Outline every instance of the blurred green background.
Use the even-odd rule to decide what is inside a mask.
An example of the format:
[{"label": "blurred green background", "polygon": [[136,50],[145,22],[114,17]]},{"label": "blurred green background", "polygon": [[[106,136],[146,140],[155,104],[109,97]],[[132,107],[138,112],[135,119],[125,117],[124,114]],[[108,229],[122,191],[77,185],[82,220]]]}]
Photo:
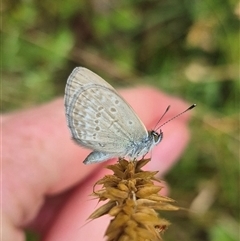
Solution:
[{"label": "blurred green background", "polygon": [[[179,202],[178,204],[196,212],[185,211],[162,214],[173,223],[164,235],[164,241],[239,241],[239,88],[239,35],[240,3],[232,0],[127,0],[120,1],[114,0],[72,0],[64,1],[10,0],[2,3],[3,24],[1,28],[2,50],[2,112],[6,112],[29,107],[51,100],[56,96],[63,96],[66,79],[75,66],[84,66],[96,72],[115,86],[124,86],[142,83],[150,84],[169,93],[183,98],[190,103],[197,103],[191,123],[192,139],[180,162],[169,172],[165,178],[171,187],[171,197]],[[27,231],[28,241],[39,240],[37,234]]]}]

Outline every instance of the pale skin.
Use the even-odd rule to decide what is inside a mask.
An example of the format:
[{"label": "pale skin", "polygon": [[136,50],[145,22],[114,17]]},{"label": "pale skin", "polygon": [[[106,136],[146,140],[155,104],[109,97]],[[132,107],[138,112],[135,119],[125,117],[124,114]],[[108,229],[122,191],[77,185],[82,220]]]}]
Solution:
[{"label": "pale skin", "polygon": [[[75,144],[70,138],[70,134],[67,127],[64,113],[63,100],[59,98],[50,102],[37,107],[8,114],[2,116],[2,191],[2,241],[22,241],[26,239],[24,230],[29,229],[34,230],[41,235],[41,241],[72,241],[87,240],[103,241],[104,232],[110,220],[108,216],[92,221],[85,225],[87,217],[100,205],[91,196],[93,184],[109,172],[103,167],[110,163],[115,163],[116,159],[98,164],[84,165],[82,162],[90,151]],[[152,88],[146,87],[137,87],[139,88],[121,90],[120,93],[135,110],[148,129],[153,128],[161,115],[170,104],[171,108],[164,119],[164,121],[176,115],[188,107],[186,103],[179,99],[167,95]],[[152,160],[145,168],[145,170],[158,170],[160,176],[167,172],[179,158],[187,144],[189,139],[189,131],[187,126],[190,114],[189,112],[172,121],[162,128],[163,134],[163,141],[151,152]],[[161,193],[166,194],[166,190]]]}]

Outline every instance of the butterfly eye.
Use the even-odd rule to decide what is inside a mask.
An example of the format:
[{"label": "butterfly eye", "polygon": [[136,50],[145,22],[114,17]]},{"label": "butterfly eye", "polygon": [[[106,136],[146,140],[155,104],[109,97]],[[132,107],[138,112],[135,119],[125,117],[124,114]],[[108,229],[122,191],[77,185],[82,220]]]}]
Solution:
[{"label": "butterfly eye", "polygon": [[151,131],[151,134],[153,137],[155,144],[157,144],[162,140],[163,136],[163,133],[160,129],[160,133],[159,133],[155,131]]}]

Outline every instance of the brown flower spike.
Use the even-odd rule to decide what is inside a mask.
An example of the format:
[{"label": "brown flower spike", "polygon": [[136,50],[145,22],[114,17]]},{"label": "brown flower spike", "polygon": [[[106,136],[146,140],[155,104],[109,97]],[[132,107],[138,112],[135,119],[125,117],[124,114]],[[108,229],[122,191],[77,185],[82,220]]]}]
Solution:
[{"label": "brown flower spike", "polygon": [[93,192],[93,195],[97,197],[101,201],[109,200],[90,215],[89,219],[95,219],[104,215],[108,214],[113,217],[106,231],[107,241],[162,241],[161,235],[163,232],[170,224],[167,220],[161,218],[159,215],[159,210],[170,210],[168,211],[178,210],[179,208],[171,204],[174,200],[160,195],[159,192],[162,188],[161,186],[156,186],[153,182],[160,182],[160,180],[154,177],[158,171],[153,172],[147,171],[143,171],[141,168],[148,163],[151,159],[145,159],[138,161],[128,161],[123,159],[119,159],[119,162],[113,165],[106,166],[107,168],[113,171],[113,175],[107,175],[98,181],[95,185],[102,185],[101,189]]}]

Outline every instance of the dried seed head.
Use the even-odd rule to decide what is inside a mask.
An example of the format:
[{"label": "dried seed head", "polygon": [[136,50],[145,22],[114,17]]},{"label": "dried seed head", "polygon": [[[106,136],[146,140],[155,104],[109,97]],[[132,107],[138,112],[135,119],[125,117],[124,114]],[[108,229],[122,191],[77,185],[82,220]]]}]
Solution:
[{"label": "dried seed head", "polygon": [[93,192],[93,195],[99,199],[99,201],[106,200],[110,200],[90,215],[89,219],[95,219],[104,215],[108,214],[113,217],[105,233],[107,237],[107,241],[161,241],[162,239],[160,235],[166,230],[170,223],[159,216],[159,211],[164,210],[170,210],[168,211],[178,210],[179,208],[173,205],[174,200],[160,195],[159,192],[162,188],[161,186],[156,186],[153,182],[160,182],[160,180],[154,177],[157,172],[144,171],[141,168],[148,163],[150,159],[145,159],[138,161],[131,161],[129,162],[121,158],[118,163],[114,165],[109,165],[107,168],[113,171],[113,175],[108,175],[99,180],[94,186],[94,189],[96,185],[102,185],[101,189]]}]

